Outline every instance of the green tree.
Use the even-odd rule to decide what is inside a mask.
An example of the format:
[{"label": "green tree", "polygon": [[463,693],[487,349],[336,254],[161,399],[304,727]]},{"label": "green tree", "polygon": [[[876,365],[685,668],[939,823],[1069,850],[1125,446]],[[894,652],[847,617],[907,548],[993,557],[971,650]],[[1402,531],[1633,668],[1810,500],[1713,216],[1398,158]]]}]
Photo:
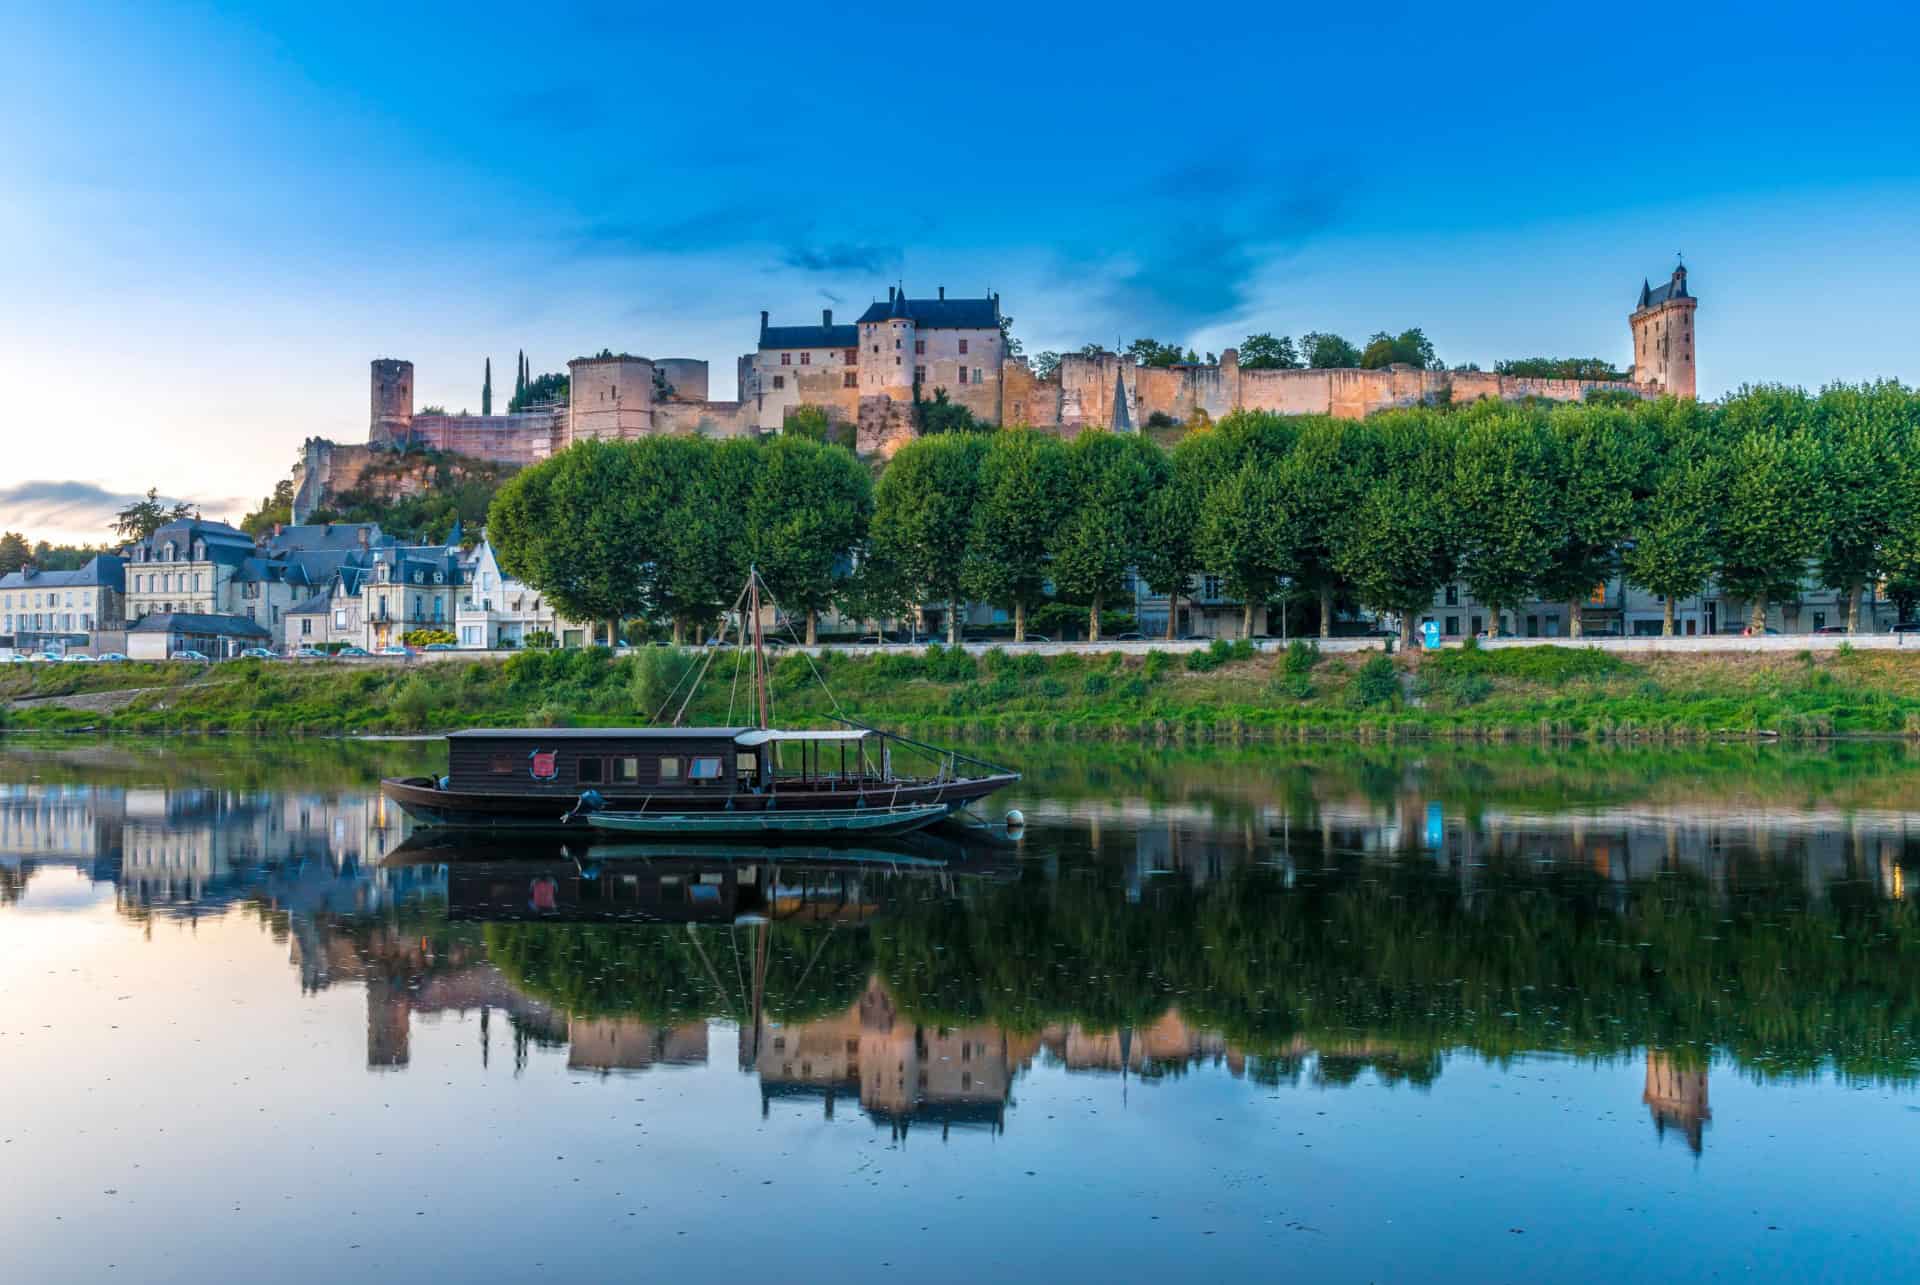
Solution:
[{"label": "green tree", "polygon": [[1170,453],[1170,477],[1150,497],[1137,570],[1153,592],[1168,597],[1166,636],[1171,641],[1178,635],[1178,616],[1181,599],[1190,592],[1193,579],[1206,570],[1200,546],[1200,528],[1207,491],[1220,479],[1232,444],[1218,431],[1198,431],[1184,436]]},{"label": "green tree", "polygon": [[988,440],[983,434],[956,433],[921,438],[900,448],[877,483],[869,546],[873,566],[862,592],[870,600],[910,601],[917,604],[948,603],[948,641],[959,643],[967,548],[978,495],[980,467]]},{"label": "green tree", "polygon": [[1749,626],[1756,632],[1765,628],[1768,599],[1797,594],[1809,561],[1819,553],[1827,532],[1823,507],[1827,498],[1818,491],[1824,464],[1820,444],[1811,433],[1769,420],[1759,406],[1729,407],[1723,412],[1733,434],[1720,458],[1726,476],[1725,499],[1718,524],[1718,580],[1725,591],[1750,603]]},{"label": "green tree", "polygon": [[781,429],[783,435],[802,437],[812,441],[824,443],[832,439],[832,426],[830,417],[824,408],[811,404],[802,404],[787,410]]},{"label": "green tree", "polygon": [[1629,375],[1615,369],[1611,363],[1599,358],[1552,358],[1537,357],[1499,361],[1493,367],[1498,374],[1512,377],[1582,380],[1625,381]]},{"label": "green tree", "polygon": [[504,571],[542,592],[561,613],[574,619],[606,621],[610,640],[617,637],[619,620],[640,613],[647,605],[646,571],[653,532],[632,500],[638,485],[634,444],[589,439],[519,473],[500,490],[490,509],[486,527]]},{"label": "green tree", "polygon": [[1536,593],[1549,572],[1563,522],[1556,483],[1553,443],[1538,412],[1500,407],[1495,413],[1482,413],[1464,424],[1453,453],[1451,497],[1457,515],[1461,570],[1473,596],[1488,605],[1496,624],[1503,608],[1512,609]]},{"label": "green tree", "polygon": [[1100,613],[1105,605],[1124,591],[1129,570],[1141,560],[1151,497],[1164,482],[1169,470],[1165,455],[1154,443],[1136,435],[1093,429],[1083,431],[1068,448],[1070,487],[1055,538],[1051,565],[1056,592],[1070,601],[1087,604],[1089,641],[1100,639]]},{"label": "green tree", "polygon": [[482,416],[492,416],[492,394],[490,357],[485,359],[481,402],[482,406]]},{"label": "green tree", "polygon": [[1317,598],[1320,636],[1330,637],[1336,600],[1350,588],[1336,564],[1336,535],[1345,516],[1361,498],[1368,480],[1356,455],[1356,436],[1347,432],[1348,424],[1326,417],[1313,417],[1298,422],[1293,446],[1279,463],[1277,480],[1289,538],[1291,574],[1294,583]]},{"label": "green tree", "polygon": [[1062,497],[1069,494],[1072,478],[1068,448],[1052,434],[1016,429],[994,434],[981,457],[979,492],[965,558],[964,585],[970,595],[1013,612],[1014,641],[1024,641],[1029,610],[1043,599],[1048,576],[1048,555],[1059,520]]},{"label": "green tree", "polygon": [[1299,352],[1307,367],[1317,369],[1358,367],[1361,355],[1359,350],[1341,336],[1332,333],[1308,332],[1300,337]]},{"label": "green tree", "polygon": [[1152,367],[1168,367],[1186,360],[1186,352],[1178,345],[1163,344],[1151,338],[1138,338],[1128,345],[1125,354],[1133,359],[1136,364]]},{"label": "green tree", "polygon": [[165,524],[193,517],[196,511],[192,504],[182,501],[168,506],[157,499],[157,488],[150,488],[144,497],[131,503],[118,511],[112,529],[124,542],[131,543],[144,540]]},{"label": "green tree", "polygon": [[1541,597],[1569,603],[1570,637],[1584,635],[1583,607],[1595,586],[1603,585],[1619,571],[1621,549],[1639,521],[1639,508],[1649,493],[1656,454],[1644,407],[1571,405],[1553,408],[1545,425],[1553,448],[1553,473],[1558,490],[1559,536],[1551,564],[1538,586]]},{"label": "green tree", "polygon": [[1275,337],[1267,332],[1247,336],[1238,352],[1238,365],[1244,370],[1279,369],[1299,369],[1303,364],[1289,336]]},{"label": "green tree", "polygon": [[1041,379],[1051,378],[1058,370],[1062,354],[1053,350],[1044,350],[1032,357],[1031,366],[1035,377]]},{"label": "green tree", "polygon": [[1911,475],[1920,402],[1897,382],[1886,381],[1858,387],[1836,386],[1824,389],[1811,407],[1813,422],[1824,447],[1824,477],[1819,488],[1826,508],[1826,535],[1817,558],[1822,583],[1846,594],[1848,632],[1860,632],[1860,600],[1864,585],[1883,576],[1900,539],[1920,520],[1920,508],[1905,481]]},{"label": "green tree", "polygon": [[18,532],[7,532],[4,536],[0,536],[0,576],[18,571],[32,560],[32,550],[26,538]]},{"label": "green tree", "polygon": [[1622,558],[1627,579],[1664,599],[1662,636],[1673,636],[1676,601],[1702,593],[1717,566],[1717,522],[1724,503],[1724,472],[1712,458],[1678,447],[1665,455],[1652,477],[1650,493],[1638,511],[1636,523]]},{"label": "green tree", "polygon": [[749,541],[754,562],[779,604],[788,611],[805,611],[805,643],[817,643],[819,613],[834,604],[845,591],[871,516],[873,499],[872,477],[849,450],[798,437],[782,436],[761,449],[748,511]]},{"label": "green tree", "polygon": [[1419,328],[1411,328],[1395,336],[1383,331],[1373,335],[1359,358],[1361,368],[1378,369],[1400,362],[1420,369],[1434,369],[1440,366],[1432,344]]},{"label": "green tree", "polygon": [[923,435],[936,435],[950,433],[979,433],[988,427],[977,422],[972,412],[964,405],[951,401],[945,387],[936,388],[932,400],[921,400],[916,383],[914,407],[916,420]]},{"label": "green tree", "polygon": [[1271,599],[1283,578],[1292,571],[1278,468],[1273,461],[1256,456],[1247,456],[1236,471],[1217,481],[1207,492],[1202,504],[1198,541],[1200,555],[1209,570],[1221,575],[1228,592],[1242,602],[1242,636],[1252,636],[1256,606]]},{"label": "green tree", "polygon": [[509,404],[508,413],[518,413],[534,405],[550,403],[565,403],[569,396],[570,377],[565,373],[548,373],[535,378],[530,378]]},{"label": "green tree", "polygon": [[257,538],[269,532],[277,524],[290,524],[292,520],[292,504],[294,497],[294,487],[291,479],[282,479],[276,483],[272,494],[262,500],[258,508],[244,517],[239,525],[242,531]]},{"label": "green tree", "polygon": [[1453,429],[1448,417],[1433,411],[1398,411],[1378,415],[1348,430],[1355,433],[1364,483],[1335,533],[1333,565],[1353,586],[1360,603],[1375,611],[1399,614],[1402,642],[1411,645],[1416,616],[1431,603],[1436,593],[1454,577],[1458,564],[1451,495]]}]

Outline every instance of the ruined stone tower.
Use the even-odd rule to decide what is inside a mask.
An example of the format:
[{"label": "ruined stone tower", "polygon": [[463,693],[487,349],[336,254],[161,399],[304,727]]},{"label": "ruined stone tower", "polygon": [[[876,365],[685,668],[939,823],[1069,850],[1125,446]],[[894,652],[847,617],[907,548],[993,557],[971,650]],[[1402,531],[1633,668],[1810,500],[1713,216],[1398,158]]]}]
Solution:
[{"label": "ruined stone tower", "polygon": [[1696,395],[1694,328],[1695,298],[1688,293],[1684,264],[1676,266],[1669,281],[1656,289],[1645,282],[1636,307],[1630,315],[1634,346],[1633,380],[1680,398],[1693,399]]},{"label": "ruined stone tower", "polygon": [[629,440],[648,435],[652,431],[656,365],[650,360],[626,354],[574,359],[569,362],[570,389],[567,444],[591,438]]},{"label": "ruined stone tower", "polygon": [[410,361],[394,359],[374,359],[371,364],[371,414],[369,442],[376,445],[404,445],[411,440],[414,407],[414,368]]}]

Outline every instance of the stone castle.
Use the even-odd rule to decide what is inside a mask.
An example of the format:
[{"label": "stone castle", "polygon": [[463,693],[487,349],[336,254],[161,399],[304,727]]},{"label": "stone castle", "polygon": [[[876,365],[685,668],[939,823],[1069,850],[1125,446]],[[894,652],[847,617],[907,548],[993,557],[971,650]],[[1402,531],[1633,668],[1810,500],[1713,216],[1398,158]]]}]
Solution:
[{"label": "stone castle", "polygon": [[817,325],[774,325],[763,310],[755,350],[737,359],[738,400],[710,400],[708,362],[689,358],[654,359],[607,352],[569,361],[569,399],[496,416],[414,411],[412,362],[383,358],[371,362],[371,419],[365,447],[311,440],[296,471],[295,521],[360,474],[372,450],[422,447],[515,466],[536,462],[584,438],[626,439],[675,432],[735,436],[776,432],[795,409],[810,404],[852,430],[859,454],[888,456],[916,435],[914,401],[941,393],[991,425],[1022,424],[1069,433],[1091,426],[1134,432],[1158,416],[1179,423],[1246,410],[1359,418],[1380,410],[1450,400],[1541,398],[1576,402],[1602,389],[1645,398],[1696,396],[1693,298],[1682,265],[1657,289],[1645,281],[1629,319],[1635,361],[1626,381],[1515,377],[1480,371],[1426,370],[1400,364],[1382,369],[1243,369],[1233,348],[1213,362],[1146,367],[1115,351],[1067,354],[1044,376],[1024,356],[1009,356],[999,296],[912,298],[895,286],[850,324],[837,324],[827,309]]}]

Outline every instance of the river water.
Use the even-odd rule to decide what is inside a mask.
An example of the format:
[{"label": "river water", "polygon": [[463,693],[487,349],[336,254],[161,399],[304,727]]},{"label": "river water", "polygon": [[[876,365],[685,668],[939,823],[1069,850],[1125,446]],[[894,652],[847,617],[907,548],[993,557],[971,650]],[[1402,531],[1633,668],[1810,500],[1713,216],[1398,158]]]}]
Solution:
[{"label": "river water", "polygon": [[999,748],[1028,778],[993,805],[1026,813],[1019,843],[941,838],[883,851],[666,852],[553,839],[487,840],[415,831],[376,794],[379,775],[432,769],[438,746],[19,740],[0,746],[0,1257],[10,1281],[423,1279],[521,1280],[774,1274],[800,1280],[1154,1279],[1484,1280],[1704,1278],[1893,1279],[1920,1275],[1920,917],[1920,757],[1899,745],[1700,750]]}]

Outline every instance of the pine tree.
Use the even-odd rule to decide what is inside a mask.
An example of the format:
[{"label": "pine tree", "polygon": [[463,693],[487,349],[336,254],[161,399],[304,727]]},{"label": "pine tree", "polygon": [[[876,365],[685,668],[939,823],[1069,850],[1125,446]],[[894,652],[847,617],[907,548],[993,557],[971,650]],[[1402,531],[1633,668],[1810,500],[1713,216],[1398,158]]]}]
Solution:
[{"label": "pine tree", "polygon": [[491,371],[490,358],[487,358],[485,364],[485,373],[483,383],[482,400],[482,416],[491,416],[492,393],[491,384]]}]

